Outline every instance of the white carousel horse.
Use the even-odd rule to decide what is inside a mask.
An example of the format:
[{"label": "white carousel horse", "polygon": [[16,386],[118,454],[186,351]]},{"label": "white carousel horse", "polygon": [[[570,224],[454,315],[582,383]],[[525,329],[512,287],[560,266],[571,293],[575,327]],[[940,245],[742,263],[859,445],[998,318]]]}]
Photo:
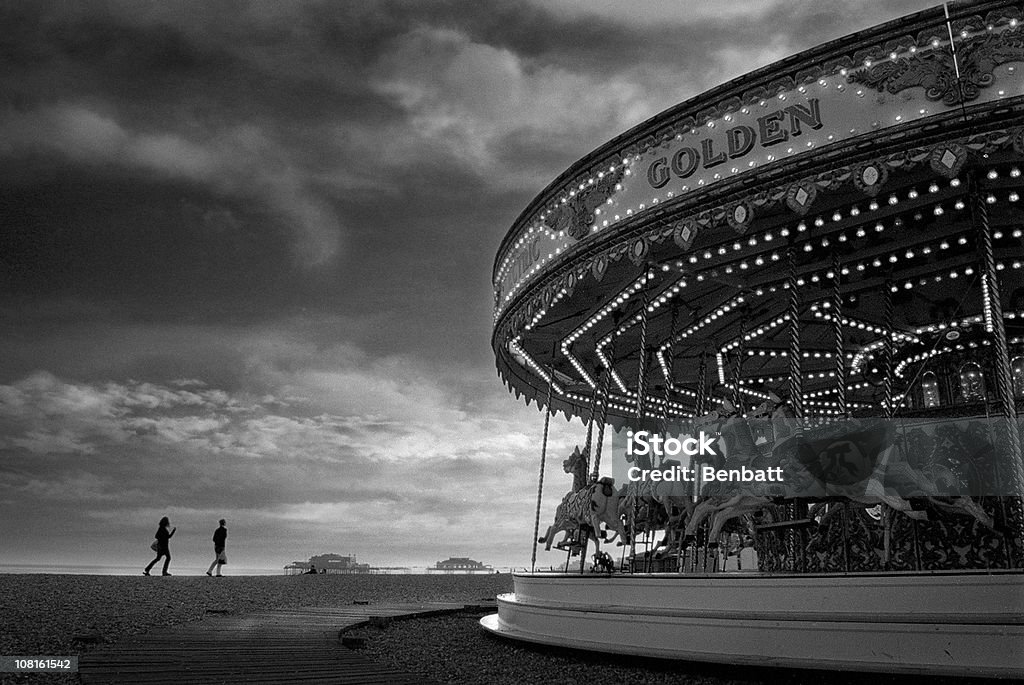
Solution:
[{"label": "white carousel horse", "polygon": [[538,542],[546,543],[545,550],[550,550],[554,536],[561,531],[565,531],[567,540],[570,531],[589,526],[588,534],[599,550],[599,542],[598,535],[601,523],[624,539],[628,537],[621,521],[618,517],[619,498],[614,488],[614,480],[608,477],[602,478],[595,483],[586,486],[586,451],[581,453],[578,448],[562,464],[566,473],[574,473],[574,489],[577,484],[583,486],[565,495],[561,503],[557,506],[553,522]]},{"label": "white carousel horse", "polygon": [[[571,531],[575,529],[568,515],[580,508],[583,504],[572,501],[574,496],[586,488],[587,482],[587,458],[588,452],[580,450],[577,444],[572,454],[563,461],[563,472],[573,475],[573,483],[570,491],[564,496],[562,501],[556,510],[555,524],[550,527],[545,535],[539,539],[539,543],[547,541],[547,549],[550,549],[551,542],[553,535],[560,531],[566,532],[562,543],[567,541]],[[557,525],[561,521],[564,525]]]}]

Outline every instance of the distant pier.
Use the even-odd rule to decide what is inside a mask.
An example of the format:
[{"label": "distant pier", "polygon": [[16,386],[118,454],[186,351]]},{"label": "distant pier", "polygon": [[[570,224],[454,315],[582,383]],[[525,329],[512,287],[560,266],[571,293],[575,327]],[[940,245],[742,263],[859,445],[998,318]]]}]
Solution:
[{"label": "distant pier", "polygon": [[285,566],[284,570],[286,575],[297,575],[308,574],[314,571],[318,574],[407,574],[413,571],[408,567],[379,567],[357,562],[355,555],[323,554],[310,557],[309,561],[295,561]]},{"label": "distant pier", "polygon": [[426,569],[428,574],[493,574],[497,572],[492,566],[464,557],[450,557],[449,559],[437,562],[435,565]]}]

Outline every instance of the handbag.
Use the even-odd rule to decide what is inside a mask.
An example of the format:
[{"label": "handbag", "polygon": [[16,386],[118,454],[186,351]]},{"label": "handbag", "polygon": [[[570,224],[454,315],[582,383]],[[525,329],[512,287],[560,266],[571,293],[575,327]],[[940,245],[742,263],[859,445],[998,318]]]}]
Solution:
[{"label": "handbag", "polygon": [[158,551],[158,543],[155,539],[150,546],[153,551],[156,552]]}]

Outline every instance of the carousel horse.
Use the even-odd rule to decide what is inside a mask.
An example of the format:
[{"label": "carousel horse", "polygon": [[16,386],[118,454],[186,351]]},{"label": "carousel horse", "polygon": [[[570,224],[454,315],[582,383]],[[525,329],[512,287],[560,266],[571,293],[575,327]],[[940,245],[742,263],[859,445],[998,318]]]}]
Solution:
[{"label": "carousel horse", "polygon": [[[677,460],[667,459],[649,470],[663,473],[660,479],[650,478],[639,481],[629,481],[622,492],[622,514],[631,516],[635,501],[640,500],[639,508],[647,512],[645,517],[655,522],[664,522],[670,527],[675,527],[692,512],[694,504],[693,499],[692,484],[677,480],[671,479],[683,465]],[[627,461],[631,461],[627,454]]]},{"label": "carousel horse", "polygon": [[[573,476],[572,488],[562,499],[559,509],[570,506],[575,510],[579,505],[575,503],[569,503],[573,496],[585,489],[587,484],[588,452],[582,451],[577,444],[572,454],[563,461],[563,471]],[[550,546],[551,536],[560,530],[566,533],[561,543],[567,542],[573,527],[560,527],[554,531],[549,526],[548,533],[538,541],[540,542],[548,541],[548,550]],[[560,519],[556,508],[556,522]],[[568,521],[564,516],[562,520]]]},{"label": "carousel horse", "polygon": [[[928,520],[928,512],[915,506],[915,502],[921,502],[943,512],[972,518],[981,525],[995,532],[994,521],[974,499],[965,493],[961,479],[947,468],[939,464],[931,464],[922,468],[914,468],[905,459],[894,463],[882,463],[884,485],[879,482],[879,477],[874,476],[868,483],[863,497],[849,497],[851,501],[873,506],[880,503],[913,519]],[[894,489],[901,495],[891,494]]]},{"label": "carousel horse", "polygon": [[626,527],[632,529],[635,534],[653,531],[660,528],[665,523],[662,510],[655,503],[646,482],[631,481],[622,485],[618,492],[619,497],[617,511],[617,517],[624,522]]},{"label": "carousel horse", "polygon": [[[688,482],[661,480],[663,481],[651,483],[651,493],[653,500],[663,508],[667,521],[666,525],[668,529],[673,530],[683,525],[693,513],[695,506],[693,484]],[[662,471],[670,471],[682,465],[676,460],[665,460],[661,466]]]},{"label": "carousel horse", "polygon": [[[572,450],[572,454],[568,456],[562,464],[562,470],[566,473],[572,474],[572,487],[561,500],[564,502],[574,493],[578,493],[587,486],[587,471],[590,460],[590,452],[588,448],[583,452],[580,451],[580,446],[578,443]],[[563,545],[568,542],[573,528],[569,528],[565,530],[565,536],[559,546]]]},{"label": "carousel horse", "polygon": [[[773,502],[767,495],[758,495],[747,493],[722,493],[714,492],[695,505],[689,515],[684,533],[686,539],[693,540],[697,530],[704,521],[710,518],[709,546],[715,546],[718,535],[726,524],[733,519],[760,511]],[[722,421],[718,429],[721,436],[718,445],[718,450],[724,457],[724,467],[748,466],[761,457],[761,452],[751,431],[748,421],[741,416],[737,408],[728,400],[722,400],[723,413],[713,412],[697,424],[710,427],[713,423],[711,417]],[[752,411],[752,415],[762,417],[773,413],[783,401],[773,396]]]},{"label": "carousel horse", "polygon": [[[685,484],[672,480],[648,478],[647,479],[627,482],[620,491],[619,516],[628,521],[633,521],[633,529],[648,531],[678,526],[680,521],[684,519],[692,509],[692,496]],[[648,455],[631,454],[627,452],[626,462],[644,471],[659,471],[665,474],[671,474],[676,467],[682,467],[678,460],[665,459],[656,466]]]},{"label": "carousel horse", "polygon": [[[813,492],[822,484],[827,485],[822,474],[815,477],[808,473],[807,464],[819,461],[815,450],[797,441],[800,431],[799,420],[789,403],[781,403],[772,415],[776,438],[774,450],[778,452],[780,460],[785,463],[787,473],[798,481],[796,490],[803,492]],[[915,509],[908,500],[888,491],[872,476],[861,491],[845,491],[838,498],[857,508],[868,509],[878,508],[880,512],[879,518],[883,527],[883,548],[882,559],[883,565],[887,565],[891,553],[890,542],[894,516],[898,512],[916,520],[925,520],[928,515]],[[809,518],[818,521],[819,525],[823,524],[841,508],[833,507],[817,517],[829,500],[834,500],[836,496],[828,496],[827,489],[810,498],[816,502],[809,512]],[[883,464],[894,447],[882,443],[881,459]]]},{"label": "carousel horse", "polygon": [[980,525],[1000,535],[991,516],[970,496],[965,494],[962,482],[954,473],[944,466],[936,464],[931,464],[920,471],[928,480],[936,494],[926,496],[927,503],[939,510],[956,515],[966,516],[975,519]]},{"label": "carousel horse", "polygon": [[601,523],[625,540],[628,536],[618,516],[619,498],[614,488],[614,480],[606,477],[588,485],[586,471],[587,451],[580,452],[578,448],[563,463],[564,472],[573,474],[573,491],[566,494],[556,509],[554,521],[538,541],[546,544],[545,550],[550,550],[554,536],[561,531],[566,533],[563,543],[567,541],[571,530],[589,527],[588,536],[593,539],[599,551],[599,533]]},{"label": "carousel horse", "polygon": [[[994,521],[982,507],[964,493],[960,479],[944,466],[933,464],[920,469],[915,468],[904,459],[893,462],[889,459],[897,453],[896,447],[890,444],[883,453],[875,471],[865,484],[862,493],[846,492],[841,498],[854,507],[866,509],[876,509],[879,514],[872,516],[883,526],[883,544],[881,559],[883,565],[887,565],[891,557],[891,535],[895,517],[900,514],[917,521],[929,521],[929,514],[925,507],[929,505],[940,511],[971,518],[981,525],[1001,535],[994,525]],[[840,508],[834,507],[823,514],[820,522],[823,526]]]},{"label": "carousel horse", "polygon": [[589,448],[581,451],[578,445],[576,445],[572,454],[563,461],[563,472],[573,475],[572,492],[576,492],[584,488],[587,484],[587,473],[589,458]]}]

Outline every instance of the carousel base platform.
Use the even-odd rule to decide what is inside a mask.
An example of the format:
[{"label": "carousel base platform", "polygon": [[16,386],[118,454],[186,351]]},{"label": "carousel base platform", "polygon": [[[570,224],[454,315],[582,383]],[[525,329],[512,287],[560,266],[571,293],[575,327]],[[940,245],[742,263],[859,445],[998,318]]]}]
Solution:
[{"label": "carousel base platform", "polygon": [[889,573],[826,575],[802,574],[720,573],[708,575],[646,574],[625,575],[516,574],[513,593],[498,596],[498,612],[481,619],[482,628],[500,636],[542,644],[631,655],[740,665],[1024,679],[1024,572],[981,572]]}]

